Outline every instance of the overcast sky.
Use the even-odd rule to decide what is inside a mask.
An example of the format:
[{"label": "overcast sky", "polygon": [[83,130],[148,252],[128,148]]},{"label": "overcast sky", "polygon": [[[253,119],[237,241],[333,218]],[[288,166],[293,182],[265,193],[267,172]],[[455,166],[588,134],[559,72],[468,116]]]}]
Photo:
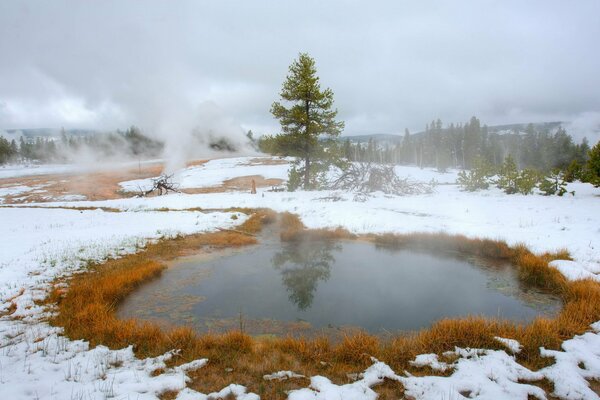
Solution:
[{"label": "overcast sky", "polygon": [[489,125],[516,122],[570,120],[587,130],[600,122],[600,1],[371,1],[137,1],[7,1],[0,2],[0,129],[51,127],[116,129],[134,124],[163,133],[201,123],[217,114],[220,121],[262,133],[276,133],[278,125],[269,112],[271,103],[276,100],[289,65],[299,52],[308,52],[315,58],[322,86],[333,89],[340,118],[346,121],[345,134],[388,133],[422,130],[426,122],[439,117],[446,123],[466,121],[473,114]]}]

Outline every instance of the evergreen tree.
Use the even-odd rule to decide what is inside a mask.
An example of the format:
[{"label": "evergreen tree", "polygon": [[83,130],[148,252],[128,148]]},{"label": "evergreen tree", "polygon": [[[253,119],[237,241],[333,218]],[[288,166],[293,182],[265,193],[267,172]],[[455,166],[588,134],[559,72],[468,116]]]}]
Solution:
[{"label": "evergreen tree", "polygon": [[477,118],[473,116],[469,122],[464,128],[463,155],[463,168],[471,168],[475,159],[480,155],[481,130],[481,126],[480,122]]},{"label": "evergreen tree", "polygon": [[403,163],[411,164],[416,163],[411,137],[408,128],[406,128],[404,134],[402,142],[401,159]]},{"label": "evergreen tree", "polygon": [[517,193],[518,190],[517,185],[518,175],[518,170],[515,162],[513,158],[509,154],[506,158],[500,170],[499,178],[497,182],[497,187],[501,189],[508,194],[512,194]]},{"label": "evergreen tree", "polygon": [[6,139],[2,136],[0,136],[0,164],[3,164],[9,161],[11,157],[11,148],[10,144],[7,139]]},{"label": "evergreen tree", "polygon": [[589,152],[589,156],[586,167],[587,167],[588,179],[590,183],[594,184],[594,186],[599,187],[600,185],[600,140]]},{"label": "evergreen tree", "polygon": [[[328,88],[322,91],[316,74],[315,61],[306,53],[301,53],[289,68],[289,73],[280,92],[280,98],[291,105],[287,107],[279,102],[274,102],[271,108],[271,113],[281,122],[282,134],[277,134],[275,138],[278,148],[285,149],[288,154],[298,157],[303,163],[301,167],[298,163],[291,171],[302,176],[302,186],[307,190],[315,187],[317,182],[315,174],[323,171],[331,161],[332,152],[328,152],[325,145],[334,146],[331,140],[340,135],[345,123],[335,120],[338,111],[333,109],[333,91]],[[318,139],[323,135],[330,140],[327,144]]]}]

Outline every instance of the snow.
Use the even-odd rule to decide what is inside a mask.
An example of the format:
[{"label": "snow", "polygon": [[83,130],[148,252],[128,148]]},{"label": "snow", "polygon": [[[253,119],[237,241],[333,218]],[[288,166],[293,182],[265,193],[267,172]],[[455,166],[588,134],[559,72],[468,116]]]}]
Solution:
[{"label": "snow", "polygon": [[499,337],[495,337],[496,340],[506,346],[513,354],[517,354],[521,351],[522,347],[519,342],[513,339]]},{"label": "snow", "polygon": [[[176,194],[151,198],[133,198],[91,202],[87,201],[71,202],[70,206],[94,207],[103,206],[132,211],[149,210],[164,208],[181,209],[200,207],[204,209],[219,209],[231,207],[265,207],[280,211],[288,211],[298,214],[308,228],[343,227],[354,233],[382,233],[443,232],[468,236],[504,240],[512,246],[523,242],[535,252],[554,251],[567,248],[580,268],[594,274],[600,271],[600,190],[588,184],[575,183],[569,185],[569,190],[576,190],[576,196],[507,195],[497,189],[471,193],[461,191],[458,186],[449,184],[437,185],[433,194],[399,197],[376,193],[364,198],[355,194],[332,191],[312,192],[272,192],[260,187],[257,195],[242,193]],[[408,167],[402,167],[413,179],[429,182],[434,171]],[[283,166],[260,165],[252,167],[254,173],[268,177],[274,175],[271,168]],[[220,178],[205,184],[210,185],[233,175],[236,168],[228,167]],[[46,203],[47,207],[68,205],[66,202]],[[235,161],[240,159],[228,159],[227,165],[232,165]],[[247,167],[241,166],[244,175]],[[201,185],[199,177],[195,182]]]},{"label": "snow", "polygon": [[481,399],[520,399],[527,400],[529,395],[539,399],[546,399],[543,389],[523,382],[540,380],[543,376],[540,372],[533,372],[517,363],[514,358],[503,351],[474,349],[463,349],[457,348],[453,353],[461,357],[452,364],[453,371],[452,375],[444,377],[430,376],[419,377],[413,376],[396,378],[403,384],[406,390],[405,394],[419,399],[456,399],[467,397]]},{"label": "snow", "polygon": [[411,361],[410,364],[416,367],[421,367],[428,366],[433,369],[437,371],[445,371],[450,367],[447,363],[439,361],[437,354],[422,354],[417,356],[416,356],[415,360]]},{"label": "snow", "polygon": [[126,161],[100,164],[96,162],[73,164],[20,164],[4,165],[0,166],[0,179],[44,175],[66,174],[90,172],[106,169],[111,169],[158,163],[163,160],[156,159],[154,160],[132,161]]},{"label": "snow", "polygon": [[0,204],[4,202],[4,197],[8,196],[12,196],[28,192],[34,190],[34,188],[28,186],[22,185],[11,185],[13,186],[0,187]]},{"label": "snow", "polygon": [[187,388],[179,392],[175,400],[223,400],[230,399],[232,396],[238,400],[257,400],[261,398],[253,393],[247,393],[246,387],[236,384],[231,384],[218,392],[211,393],[207,395],[198,392],[192,389]]},{"label": "snow", "polygon": [[[399,381],[405,387],[405,398],[413,398],[427,400],[450,399],[458,399],[466,397],[489,400],[502,399],[520,399],[527,400],[529,395],[539,399],[547,398],[541,388],[521,382],[539,380],[544,376],[540,373],[531,371],[517,363],[514,358],[502,351],[465,349],[456,348],[452,353],[461,357],[451,365],[454,370],[451,376],[399,376],[386,364],[374,359],[372,364],[362,375],[361,379],[353,383],[342,385],[333,384],[329,379],[321,376],[312,377],[310,387],[291,391],[288,400],[353,399],[376,399],[377,395],[371,388],[387,379]],[[415,363],[423,362],[428,358],[433,364],[422,364],[434,367],[438,363],[437,357],[418,357]]]},{"label": "snow", "polygon": [[557,269],[566,277],[571,280],[578,280],[591,279],[600,282],[600,276],[598,273],[600,266],[589,263],[581,263],[568,260],[556,260],[549,263],[550,266]]},{"label": "snow", "polygon": [[[174,181],[178,183],[180,189],[187,189],[219,186],[225,181],[233,178],[246,176],[261,175],[266,179],[272,178],[286,180],[289,166],[288,164],[263,165],[252,165],[252,161],[258,161],[271,159],[271,157],[237,157],[211,160],[202,165],[196,166],[192,166],[176,172],[173,177]],[[145,179],[133,180],[119,183],[124,191],[135,192],[152,188],[152,179]]]},{"label": "snow", "polygon": [[20,164],[16,165],[8,165],[0,167],[0,179],[5,178],[9,178],[29,176],[39,175],[62,174],[76,172],[80,170],[78,166],[71,164],[55,164],[47,165],[25,164]]},{"label": "snow", "polygon": [[[90,350],[87,343],[65,339],[57,329],[49,327],[43,320],[43,310],[33,302],[44,296],[44,290],[55,277],[77,271],[89,260],[98,260],[135,251],[149,240],[183,234],[214,230],[218,227],[229,227],[244,220],[245,215],[237,213],[162,212],[112,213],[98,210],[84,211],[57,209],[29,209],[1,208],[0,213],[2,224],[2,240],[0,244],[0,310],[5,310],[13,301],[17,308],[12,318],[0,317],[0,388],[4,398],[16,399],[45,398],[98,398],[126,396],[133,393],[140,399],[156,399],[158,394],[166,390],[179,390],[185,387],[185,372],[202,366],[206,361],[198,360],[154,377],[151,372],[164,367],[165,357],[143,360],[136,359],[131,348],[115,351],[100,346]],[[230,218],[233,214],[238,216],[236,222]]]},{"label": "snow", "polygon": [[555,364],[541,370],[545,377],[554,383],[554,390],[553,395],[565,399],[597,399],[598,397],[590,388],[585,379],[597,379],[600,375],[600,323],[592,324],[593,332],[589,332],[566,341],[561,345],[562,351],[557,351],[541,349],[541,354],[547,357],[551,357],[555,359]]},{"label": "snow", "polygon": [[291,371],[279,371],[274,373],[262,376],[264,380],[281,380],[279,381],[290,379],[299,378],[303,378],[306,376],[299,374],[295,373]]},{"label": "snow", "polygon": [[[32,206],[0,207],[0,313],[13,303],[18,307],[12,316],[0,316],[0,397],[13,399],[48,398],[102,399],[107,397],[153,399],[166,390],[179,391],[177,399],[224,398],[231,395],[239,399],[258,399],[257,395],[234,382],[215,393],[203,394],[186,387],[187,373],[202,367],[211,360],[202,359],[171,369],[165,367],[165,362],[173,353],[145,360],[137,359],[130,348],[110,351],[101,345],[91,350],[86,342],[69,340],[44,322],[44,310],[33,301],[43,297],[52,279],[79,271],[88,260],[100,260],[136,251],[151,239],[231,227],[244,221],[245,214],[218,211],[231,207],[264,207],[297,213],[308,228],[328,228],[343,227],[355,233],[382,233],[441,232],[505,240],[511,245],[524,243],[537,253],[567,248],[574,261],[555,261],[550,264],[571,280],[591,278],[600,281],[600,189],[579,182],[568,185],[577,195],[560,197],[507,195],[496,189],[472,193],[462,192],[454,183],[456,171],[440,174],[433,170],[397,166],[397,173],[423,182],[438,181],[434,194],[400,197],[376,193],[366,197],[334,191],[316,192],[272,192],[261,188],[256,195],[237,192],[187,195],[179,194],[149,198],[135,198],[101,201],[77,201],[77,197]],[[421,354],[412,361],[413,366],[445,371],[448,376],[412,376],[376,360],[352,383],[337,385],[324,376],[311,376],[309,386],[289,392],[289,399],[375,399],[373,387],[386,379],[397,380],[406,388],[406,398],[425,399],[455,398],[508,399],[547,398],[542,390],[531,383],[546,378],[554,384],[554,396],[566,399],[598,399],[586,380],[600,378],[600,320],[586,333],[563,342],[560,351],[540,349],[542,355],[553,359],[554,363],[539,371],[531,371],[517,363],[514,357],[521,345],[512,338],[496,338],[507,350],[451,348],[445,355]],[[266,178],[286,178],[288,165],[249,165],[252,158],[228,158],[181,170],[178,174],[184,187],[214,186],[237,176],[260,175]],[[301,377],[293,371],[279,371],[266,375],[265,380]],[[112,207],[123,211],[115,213],[92,210],[81,211],[59,208],[64,207]],[[15,186],[1,190],[29,190],[33,188]],[[184,211],[198,206],[207,212]],[[157,212],[161,207],[179,211]],[[152,374],[163,368],[164,373]]]}]

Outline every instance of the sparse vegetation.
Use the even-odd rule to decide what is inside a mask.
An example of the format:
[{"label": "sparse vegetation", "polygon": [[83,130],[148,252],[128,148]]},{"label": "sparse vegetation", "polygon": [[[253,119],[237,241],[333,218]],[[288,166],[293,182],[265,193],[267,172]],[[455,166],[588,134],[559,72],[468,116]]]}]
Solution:
[{"label": "sparse vegetation", "polygon": [[[471,170],[459,172],[457,182],[463,190],[468,191],[484,190],[493,185],[502,190],[507,194],[520,194],[527,195],[532,194],[536,188],[540,193],[547,196],[552,195],[562,196],[567,192],[566,185],[567,177],[560,170],[555,169],[545,174],[539,171],[532,169],[527,169],[518,170],[514,159],[509,155],[505,160],[501,167],[497,169],[483,159],[478,159]],[[571,173],[571,181],[575,176],[577,167],[573,165]],[[575,192],[569,192],[574,196]]]},{"label": "sparse vegetation", "polygon": [[600,141],[589,151],[589,157],[587,162],[585,176],[585,180],[593,184],[597,187],[600,187]]},{"label": "sparse vegetation", "polygon": [[495,174],[495,168],[484,159],[478,157],[474,162],[473,168],[469,170],[464,170],[459,172],[457,182],[464,190],[472,192],[473,191],[488,189],[490,185],[489,179]]},{"label": "sparse vegetation", "polygon": [[520,170],[526,168],[547,172],[553,169],[566,170],[573,161],[584,165],[588,158],[589,144],[585,138],[578,144],[574,140],[559,123],[525,124],[517,124],[506,126],[489,127],[474,116],[464,123],[451,123],[444,126],[440,119],[434,120],[427,124],[424,131],[411,134],[407,128],[402,137],[391,135],[381,141],[374,137],[365,138],[362,142],[346,139],[343,145],[344,155],[349,161],[412,165],[435,168],[442,173],[448,168],[472,169],[482,160],[496,168],[500,167],[507,155],[511,155]]},{"label": "sparse vegetation", "polygon": [[347,191],[353,191],[361,193],[370,193],[379,191],[386,194],[403,195],[412,195],[430,193],[433,191],[433,185],[420,182],[412,181],[407,178],[402,178],[397,175],[393,166],[367,163],[354,163],[340,170],[336,177],[328,186],[332,189],[339,189]]}]

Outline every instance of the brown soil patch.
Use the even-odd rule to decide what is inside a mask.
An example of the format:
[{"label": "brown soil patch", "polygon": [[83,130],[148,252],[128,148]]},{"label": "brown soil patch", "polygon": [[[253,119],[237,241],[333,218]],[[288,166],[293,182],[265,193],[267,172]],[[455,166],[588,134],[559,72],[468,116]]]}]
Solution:
[{"label": "brown soil patch", "polygon": [[[83,195],[87,200],[94,201],[107,200],[134,196],[134,193],[122,192],[119,183],[130,180],[151,178],[160,175],[163,170],[163,163],[158,163],[139,167],[132,166],[122,169],[114,169],[92,172],[40,175],[20,177],[0,179],[0,188],[21,185],[40,188],[32,191],[4,197],[4,204],[14,204],[46,202],[57,201],[61,196],[74,195]],[[209,160],[197,160],[188,162],[186,166],[197,166],[205,163]]]},{"label": "brown soil patch", "polygon": [[600,396],[600,381],[596,380],[589,380],[591,390],[595,393]]},{"label": "brown soil patch", "polygon": [[162,164],[154,164],[140,167],[129,167],[123,170],[113,170],[93,172],[34,176],[0,179],[0,188],[15,185],[23,185],[33,187],[42,186],[34,192],[27,192],[4,198],[4,204],[14,204],[55,201],[62,196],[71,195],[82,195],[91,201],[113,199],[131,196],[121,192],[120,182],[137,179],[142,179],[156,176],[160,174],[163,168]]},{"label": "brown soil patch", "polygon": [[[21,177],[0,179],[0,188],[23,185],[35,188],[31,191],[4,197],[4,204],[40,203],[57,201],[60,197],[70,195],[83,195],[87,200],[94,201],[107,200],[135,196],[134,192],[123,192],[118,183],[130,180],[151,178],[160,175],[163,170],[163,163],[156,164],[139,167],[129,167],[121,170],[115,169],[103,171],[77,173],[29,176]],[[267,179],[259,175],[237,177],[224,181],[222,185],[210,187],[182,189],[183,193],[193,194],[204,193],[219,193],[231,191],[250,191],[254,180],[257,188],[280,186],[284,180],[272,178]],[[248,165],[266,165],[281,164],[286,162],[278,159],[254,159],[262,162]],[[186,167],[203,165],[210,160],[197,160],[186,163]]]},{"label": "brown soil patch", "polygon": [[260,175],[252,175],[248,176],[237,177],[224,181],[222,185],[218,186],[199,188],[194,188],[182,189],[181,191],[188,194],[209,193],[219,193],[231,191],[245,191],[250,192],[252,187],[252,180],[254,180],[257,188],[278,186],[282,184],[283,180],[275,178],[270,178],[266,179]]}]

